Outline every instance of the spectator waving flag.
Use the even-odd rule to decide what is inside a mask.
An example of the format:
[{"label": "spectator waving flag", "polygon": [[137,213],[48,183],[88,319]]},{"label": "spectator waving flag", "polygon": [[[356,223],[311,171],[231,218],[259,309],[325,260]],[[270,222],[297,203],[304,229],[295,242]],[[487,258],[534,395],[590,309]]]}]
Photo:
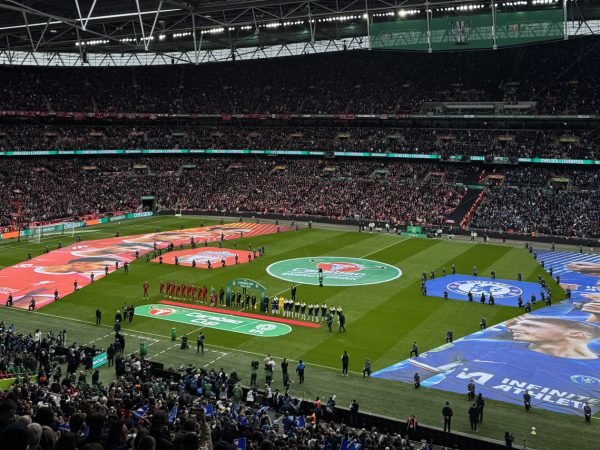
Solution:
[{"label": "spectator waving flag", "polygon": [[294,423],[297,428],[305,428],[306,423],[305,422],[305,417],[303,416],[299,416],[295,419]]},{"label": "spectator waving flag", "polygon": [[177,416],[178,410],[178,409],[177,405],[174,405],[169,414],[168,418],[168,422],[169,424],[173,424]]},{"label": "spectator waving flag", "polygon": [[261,416],[266,413],[267,413],[270,408],[269,406],[262,406],[256,413],[256,415],[260,417]]},{"label": "spectator waving flag", "polygon": [[136,417],[140,419],[142,419],[147,415],[148,411],[148,405],[143,405],[143,406],[135,410],[133,414]]},{"label": "spectator waving flag", "polygon": [[236,450],[246,450],[246,438],[239,438],[234,440],[234,443]]},{"label": "spectator waving flag", "polygon": [[348,440],[345,436],[341,441],[339,450],[349,450],[348,441]]},{"label": "spectator waving flag", "polygon": [[352,440],[348,440],[348,438],[344,437],[341,442],[340,446],[340,450],[360,450],[362,449],[362,445],[358,442]]}]

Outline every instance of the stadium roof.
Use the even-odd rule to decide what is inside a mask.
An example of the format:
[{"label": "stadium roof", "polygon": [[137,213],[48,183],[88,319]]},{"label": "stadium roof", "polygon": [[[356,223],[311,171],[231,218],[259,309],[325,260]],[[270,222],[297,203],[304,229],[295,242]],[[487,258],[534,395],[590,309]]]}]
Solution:
[{"label": "stadium roof", "polygon": [[[149,52],[153,55],[165,56],[172,61],[199,62],[198,53],[225,50],[229,56],[245,48],[261,49],[276,45],[283,46],[300,43],[330,42],[337,46],[346,40],[352,48],[363,48],[363,38],[367,36],[367,16],[371,22],[404,17],[426,17],[426,9],[430,10],[432,16],[455,12],[463,15],[483,11],[472,7],[479,5],[490,10],[491,0],[219,0],[0,0],[0,51],[6,57],[0,57],[0,63],[10,59],[11,52],[31,54],[33,58],[41,52],[75,55],[84,63],[90,54],[128,54],[141,55]],[[563,0],[495,0],[498,9],[519,10],[526,8],[559,7]],[[593,0],[568,0],[571,5],[570,17],[598,16],[600,8]],[[188,52],[196,52],[195,61],[184,55]]]}]

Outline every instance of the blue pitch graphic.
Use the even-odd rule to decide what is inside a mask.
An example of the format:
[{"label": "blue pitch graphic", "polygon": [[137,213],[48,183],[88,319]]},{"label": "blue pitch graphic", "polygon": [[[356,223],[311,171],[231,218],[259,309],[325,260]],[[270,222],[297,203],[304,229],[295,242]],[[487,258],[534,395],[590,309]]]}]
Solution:
[{"label": "blue pitch graphic", "polygon": [[483,292],[487,303],[491,293],[494,297],[495,303],[499,305],[518,307],[518,297],[521,296],[524,304],[530,300],[533,294],[538,302],[541,298],[541,292],[547,293],[538,283],[526,282],[521,282],[512,280],[485,278],[487,277],[476,277],[465,275],[450,275],[426,281],[427,291],[427,295],[442,297],[444,296],[444,291],[448,291],[448,298],[459,300],[468,301],[468,292],[472,292],[474,302],[479,302]]},{"label": "blue pitch graphic", "polygon": [[571,298],[574,300],[579,299],[588,300],[595,294],[600,296],[600,254],[590,253],[538,251],[538,260],[544,263],[544,267],[547,272],[552,271],[552,275],[556,279],[557,274],[560,278],[560,284],[565,289],[569,288],[572,293]]},{"label": "blue pitch graphic", "polygon": [[[589,404],[594,414],[600,410],[600,255],[587,253],[538,251],[538,259],[555,279],[558,274],[561,288],[571,290],[571,298],[564,301],[509,320],[400,362],[373,373],[375,377],[411,383],[416,372],[421,376],[421,386],[464,394],[471,378],[486,398],[522,405],[525,391],[530,393],[533,407],[569,414],[581,415],[585,403]],[[442,294],[448,283],[448,277],[426,282],[439,284]],[[484,281],[482,277],[462,277],[466,280]],[[503,283],[508,280],[490,280]],[[508,284],[517,286],[512,280]]]}]

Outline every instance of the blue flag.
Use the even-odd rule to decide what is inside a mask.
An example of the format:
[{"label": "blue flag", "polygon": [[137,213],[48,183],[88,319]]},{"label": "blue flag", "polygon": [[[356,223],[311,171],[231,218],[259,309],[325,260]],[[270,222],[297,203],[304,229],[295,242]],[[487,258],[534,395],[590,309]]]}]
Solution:
[{"label": "blue flag", "polygon": [[144,418],[147,414],[149,408],[148,405],[143,405],[143,406],[134,411],[133,415],[138,418]]},{"label": "blue flag", "polygon": [[214,407],[212,404],[208,404],[203,406],[205,416],[212,416],[214,412]]},{"label": "blue flag", "polygon": [[341,450],[359,450],[363,447],[362,446],[359,442],[352,440],[348,440],[348,439],[344,437],[341,442],[340,449]]},{"label": "blue flag", "polygon": [[256,415],[259,416],[260,416],[266,413],[270,408],[269,406],[263,406],[257,411]]},{"label": "blue flag", "polygon": [[178,409],[177,405],[174,405],[169,414],[168,418],[168,422],[169,424],[173,424],[177,416],[178,410]]},{"label": "blue flag", "polygon": [[298,416],[295,420],[295,422],[294,423],[297,428],[304,428],[306,425],[304,416]]},{"label": "blue flag", "polygon": [[246,438],[240,438],[234,440],[234,443],[236,450],[246,450]]}]

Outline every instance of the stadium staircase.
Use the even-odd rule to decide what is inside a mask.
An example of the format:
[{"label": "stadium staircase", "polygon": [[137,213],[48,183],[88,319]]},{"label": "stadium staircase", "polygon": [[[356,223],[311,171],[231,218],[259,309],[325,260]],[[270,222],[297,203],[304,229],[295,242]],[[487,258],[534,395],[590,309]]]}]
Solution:
[{"label": "stadium staircase", "polygon": [[468,187],[467,191],[463,198],[452,214],[447,219],[454,222],[451,222],[455,224],[460,224],[465,216],[469,213],[482,191],[483,186],[481,187],[478,186],[474,187]]}]

